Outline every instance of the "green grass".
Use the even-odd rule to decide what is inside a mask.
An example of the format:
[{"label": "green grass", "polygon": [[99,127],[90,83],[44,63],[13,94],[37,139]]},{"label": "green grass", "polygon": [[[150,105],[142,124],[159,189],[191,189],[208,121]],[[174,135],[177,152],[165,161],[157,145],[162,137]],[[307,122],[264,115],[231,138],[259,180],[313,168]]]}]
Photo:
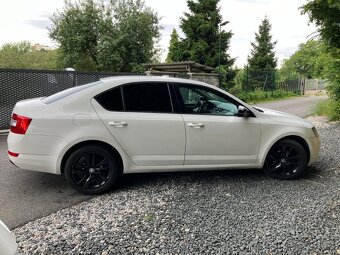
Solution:
[{"label": "green grass", "polygon": [[317,115],[321,116],[325,116],[331,121],[333,121],[340,120],[340,102],[329,99],[330,100],[323,101],[317,104],[315,109],[314,112]]},{"label": "green grass", "polygon": [[260,102],[271,101],[279,99],[283,99],[293,97],[299,96],[301,95],[290,91],[279,90],[271,91],[266,91],[256,90],[252,92],[238,92],[236,96],[247,103],[252,104]]}]

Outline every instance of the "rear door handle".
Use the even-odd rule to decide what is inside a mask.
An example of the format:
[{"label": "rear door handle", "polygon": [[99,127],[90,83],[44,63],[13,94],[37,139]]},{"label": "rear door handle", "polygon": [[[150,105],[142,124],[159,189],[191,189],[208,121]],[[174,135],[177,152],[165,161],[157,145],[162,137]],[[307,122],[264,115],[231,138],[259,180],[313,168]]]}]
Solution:
[{"label": "rear door handle", "polygon": [[204,124],[202,123],[188,123],[187,125],[188,127],[197,128],[203,128],[204,126]]},{"label": "rear door handle", "polygon": [[110,126],[117,127],[124,127],[128,125],[128,123],[124,122],[117,122],[112,121],[108,122],[109,127]]}]

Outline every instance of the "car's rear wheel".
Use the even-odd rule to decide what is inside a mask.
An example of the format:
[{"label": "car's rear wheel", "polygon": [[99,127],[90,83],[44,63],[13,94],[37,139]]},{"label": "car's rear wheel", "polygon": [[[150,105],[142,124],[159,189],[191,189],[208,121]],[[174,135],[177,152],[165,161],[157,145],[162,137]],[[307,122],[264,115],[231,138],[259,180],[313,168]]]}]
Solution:
[{"label": "car's rear wheel", "polygon": [[120,174],[120,172],[118,168],[113,155],[106,149],[100,146],[94,145],[90,145],[78,149],[71,153],[65,164],[65,175],[68,182],[71,185],[78,191],[85,194],[97,194],[105,192],[113,186]]},{"label": "car's rear wheel", "polygon": [[278,142],[271,148],[268,154],[265,162],[264,169],[265,173],[269,176],[278,179],[286,179],[286,180],[299,178],[306,172],[307,160],[307,155],[305,149],[297,142],[291,139],[286,139]]}]

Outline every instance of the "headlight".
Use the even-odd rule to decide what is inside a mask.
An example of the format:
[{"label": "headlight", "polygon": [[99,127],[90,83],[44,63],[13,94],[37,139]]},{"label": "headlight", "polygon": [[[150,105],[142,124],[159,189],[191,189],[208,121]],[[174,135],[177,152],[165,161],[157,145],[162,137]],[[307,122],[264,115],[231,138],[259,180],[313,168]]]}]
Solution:
[{"label": "headlight", "polygon": [[312,130],[315,136],[315,137],[319,137],[319,135],[317,130],[314,126],[312,129]]}]

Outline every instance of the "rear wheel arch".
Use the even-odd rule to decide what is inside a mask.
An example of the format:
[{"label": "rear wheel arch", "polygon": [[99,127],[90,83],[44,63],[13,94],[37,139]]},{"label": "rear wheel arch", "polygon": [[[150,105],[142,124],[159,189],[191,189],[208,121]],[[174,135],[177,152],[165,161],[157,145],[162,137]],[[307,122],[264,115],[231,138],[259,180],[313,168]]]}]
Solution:
[{"label": "rear wheel arch", "polygon": [[116,149],[111,145],[105,142],[97,140],[86,140],[88,141],[83,141],[76,144],[71,147],[67,150],[63,156],[60,167],[60,173],[63,174],[64,172],[65,164],[69,156],[76,150],[85,146],[94,145],[100,146],[106,149],[111,152],[117,164],[118,168],[121,173],[123,173],[124,167],[122,156],[120,154],[117,149]]}]

